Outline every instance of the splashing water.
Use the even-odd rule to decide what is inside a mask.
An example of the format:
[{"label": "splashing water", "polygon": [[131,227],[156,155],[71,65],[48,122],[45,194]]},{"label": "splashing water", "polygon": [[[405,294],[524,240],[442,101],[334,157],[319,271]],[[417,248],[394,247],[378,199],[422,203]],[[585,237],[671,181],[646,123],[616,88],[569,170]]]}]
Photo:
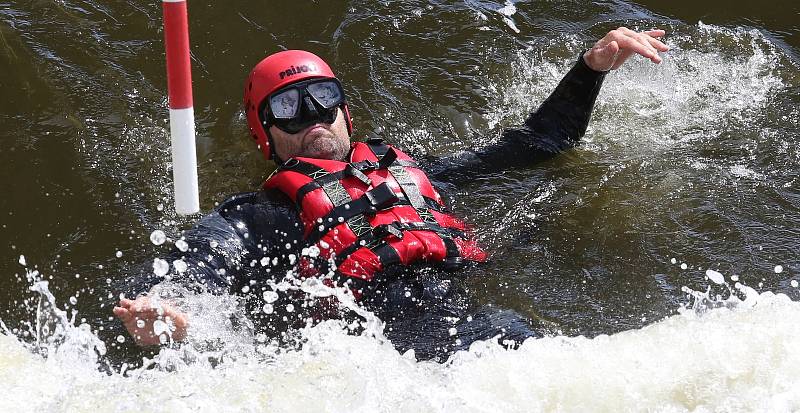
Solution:
[{"label": "splashing water", "polygon": [[[192,344],[164,349],[152,360],[146,360],[143,367],[107,374],[99,372],[103,344],[83,325],[76,327],[55,304],[45,282],[33,286],[50,308],[41,308],[42,314],[54,314],[55,332],[39,343],[50,350],[39,356],[7,332],[0,336],[0,381],[9,396],[0,400],[2,411],[40,410],[159,411],[405,411],[409,409],[424,411],[514,412],[549,411],[616,411],[634,406],[643,411],[788,411],[800,408],[800,355],[794,350],[800,341],[800,305],[779,294],[757,292],[737,283],[743,300],[732,294],[726,299],[688,290],[695,300],[676,315],[639,330],[592,338],[559,336],[528,340],[517,350],[507,350],[492,341],[474,343],[468,351],[456,353],[444,364],[415,361],[413,354],[399,354],[380,334],[379,319],[362,335],[348,335],[342,321],[328,321],[301,331],[306,344],[299,350],[281,350],[232,329],[228,312],[219,310],[236,307],[224,298],[192,297],[197,313],[214,314],[220,323],[210,323]],[[346,302],[346,294],[312,282],[299,288],[314,295],[335,295]],[[222,340],[222,348],[203,350],[196,344],[213,336]]]},{"label": "splashing water", "polygon": [[[729,29],[699,23],[693,34],[671,34],[666,41],[671,48],[660,66],[635,57],[620,69],[609,74],[599,98],[586,138],[588,142],[597,144],[599,136],[621,145],[650,150],[678,143],[685,144],[700,137],[716,136],[731,122],[745,122],[767,104],[769,96],[785,85],[778,72],[783,54],[757,30]],[[490,127],[520,123],[532,108],[531,98],[544,99],[573,63],[572,59],[559,63],[543,61],[537,48],[518,52],[516,77],[507,85],[488,85],[489,91],[503,103],[496,106],[501,110],[487,114]],[[572,36],[552,44],[566,44],[571,57],[581,51],[582,43]]]}]

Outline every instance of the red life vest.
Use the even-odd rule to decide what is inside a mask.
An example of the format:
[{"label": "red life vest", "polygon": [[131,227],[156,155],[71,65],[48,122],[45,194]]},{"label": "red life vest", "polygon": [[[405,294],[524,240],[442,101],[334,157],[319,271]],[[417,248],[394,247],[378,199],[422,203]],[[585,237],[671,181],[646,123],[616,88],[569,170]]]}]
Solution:
[{"label": "red life vest", "polygon": [[472,240],[468,238],[464,222],[443,211],[445,207],[440,195],[433,187],[426,175],[408,155],[377,140],[371,140],[367,143],[353,143],[348,162],[299,157],[290,159],[278,168],[264,183],[264,188],[275,188],[287,195],[297,205],[304,228],[304,240],[308,246],[315,245],[320,248],[320,262],[334,260],[338,274],[369,282],[377,274],[394,264],[406,266],[420,262],[436,264],[447,270],[454,270],[463,266],[466,261],[486,261],[486,253]]}]

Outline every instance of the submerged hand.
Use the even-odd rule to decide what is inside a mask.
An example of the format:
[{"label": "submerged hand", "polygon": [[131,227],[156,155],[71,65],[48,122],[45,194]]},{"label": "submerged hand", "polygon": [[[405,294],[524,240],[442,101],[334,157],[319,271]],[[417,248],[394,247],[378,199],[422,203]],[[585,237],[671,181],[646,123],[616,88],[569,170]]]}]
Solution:
[{"label": "submerged hand", "polygon": [[649,59],[656,64],[661,63],[662,59],[657,52],[667,52],[670,48],[657,39],[665,35],[665,30],[652,30],[640,32],[636,32],[625,27],[621,27],[611,31],[595,43],[593,47],[586,52],[583,57],[586,64],[595,71],[607,71],[617,69],[634,53]]},{"label": "submerged hand", "polygon": [[157,345],[165,342],[169,335],[175,341],[182,341],[186,336],[186,331],[188,323],[186,315],[167,303],[160,302],[155,306],[149,297],[143,296],[135,300],[121,299],[118,306],[113,308],[113,313],[118,317],[139,346]]}]

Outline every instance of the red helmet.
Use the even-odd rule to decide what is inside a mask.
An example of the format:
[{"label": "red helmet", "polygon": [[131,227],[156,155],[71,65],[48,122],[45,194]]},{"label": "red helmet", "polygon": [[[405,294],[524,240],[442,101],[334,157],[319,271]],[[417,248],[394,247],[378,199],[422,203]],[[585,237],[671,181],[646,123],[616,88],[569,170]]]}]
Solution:
[{"label": "red helmet", "polygon": [[[297,82],[314,78],[337,78],[328,64],[319,57],[309,52],[300,50],[287,50],[270,55],[258,63],[251,72],[245,85],[244,96],[244,104],[249,128],[252,136],[267,159],[271,159],[273,154],[270,147],[271,138],[262,118],[261,113],[265,100],[269,95],[285,86]],[[341,105],[347,123],[348,133],[352,135],[352,121],[346,101]]]}]

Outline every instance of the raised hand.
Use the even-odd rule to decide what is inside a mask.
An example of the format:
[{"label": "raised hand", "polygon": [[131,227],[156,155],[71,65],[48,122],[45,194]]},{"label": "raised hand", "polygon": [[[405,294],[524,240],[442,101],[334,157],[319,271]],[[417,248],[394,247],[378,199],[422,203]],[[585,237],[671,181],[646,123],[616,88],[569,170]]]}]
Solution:
[{"label": "raised hand", "polygon": [[668,51],[669,47],[657,39],[665,35],[665,30],[651,30],[640,32],[636,32],[624,26],[609,32],[584,54],[584,61],[592,69],[598,71],[606,71],[618,69],[632,54],[639,54],[657,64],[661,63],[662,59],[658,53]]}]

